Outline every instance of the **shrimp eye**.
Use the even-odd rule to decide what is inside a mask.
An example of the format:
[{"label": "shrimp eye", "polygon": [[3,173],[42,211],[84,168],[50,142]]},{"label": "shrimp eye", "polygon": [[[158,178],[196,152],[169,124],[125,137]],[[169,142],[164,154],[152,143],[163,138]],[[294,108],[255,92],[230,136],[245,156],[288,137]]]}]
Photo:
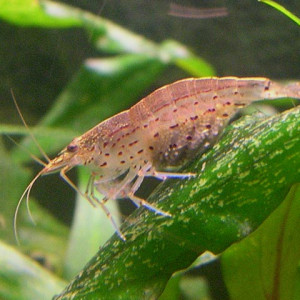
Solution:
[{"label": "shrimp eye", "polygon": [[76,152],[78,148],[78,146],[77,145],[73,145],[71,144],[67,146],[67,151],[70,152]]}]

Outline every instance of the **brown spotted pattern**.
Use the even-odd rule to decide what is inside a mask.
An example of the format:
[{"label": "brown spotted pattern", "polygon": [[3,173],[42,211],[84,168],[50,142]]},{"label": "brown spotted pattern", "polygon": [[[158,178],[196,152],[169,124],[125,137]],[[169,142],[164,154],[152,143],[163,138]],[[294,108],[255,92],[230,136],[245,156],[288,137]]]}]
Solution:
[{"label": "brown spotted pattern", "polygon": [[222,78],[185,79],[163,87],[150,94],[128,110],[120,113],[102,122],[81,136],[76,138],[55,158],[40,173],[45,174],[57,170],[67,171],[77,165],[87,165],[91,170],[94,186],[108,198],[118,198],[128,196],[134,200],[133,194],[138,188],[145,176],[154,176],[160,178],[165,178],[169,175],[161,175],[159,171],[169,166],[178,166],[195,153],[204,151],[215,139],[234,114],[240,109],[256,100],[285,97],[300,98],[300,82],[287,85],[281,85],[266,78],[247,78],[226,77]]}]

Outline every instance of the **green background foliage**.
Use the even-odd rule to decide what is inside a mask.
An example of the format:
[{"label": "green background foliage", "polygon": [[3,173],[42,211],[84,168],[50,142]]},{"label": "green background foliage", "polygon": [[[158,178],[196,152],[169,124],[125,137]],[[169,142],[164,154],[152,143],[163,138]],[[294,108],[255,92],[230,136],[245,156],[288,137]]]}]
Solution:
[{"label": "green background foliage", "polygon": [[[9,93],[12,87],[28,123],[38,123],[32,132],[46,152],[52,157],[72,139],[106,118],[130,106],[155,88],[179,78],[217,75],[262,76],[299,79],[299,27],[269,7],[252,1],[235,4],[228,2],[229,17],[204,20],[194,20],[175,18],[168,15],[168,4],[141,3],[137,1],[122,3],[106,2],[103,8],[82,2],[82,9],[60,3],[15,0],[0,2],[1,33],[2,41],[0,49],[1,80],[0,161],[1,176],[0,185],[0,299],[49,299],[56,295],[58,299],[142,299],[180,299],[222,298],[245,299],[291,299],[299,299],[299,238],[296,230],[299,226],[299,152],[300,110],[287,99],[278,102],[278,110],[286,111],[269,117],[252,115],[231,124],[214,147],[202,157],[197,157],[181,170],[196,172],[198,177],[188,180],[168,180],[156,189],[148,200],[172,214],[172,218],[162,217],[144,209],[138,209],[123,223],[122,229],[128,240],[124,243],[113,233],[113,228],[100,209],[94,209],[55,176],[41,178],[34,187],[30,205],[37,227],[32,224],[23,205],[18,218],[18,228],[21,244],[17,247],[13,234],[12,220],[17,201],[36,170],[29,153],[40,155],[26,129],[15,122],[18,118]],[[88,177],[88,172],[80,168],[70,175],[84,191]],[[141,191],[143,198],[151,191],[153,184],[149,182]],[[110,201],[109,208],[116,217],[121,214],[117,212],[116,201]],[[197,258],[207,250],[220,256],[210,255],[208,263],[203,257]],[[14,145],[6,136],[18,137],[19,145]],[[223,280],[223,290],[216,288],[217,278]],[[71,202],[76,197],[74,217]]]}]

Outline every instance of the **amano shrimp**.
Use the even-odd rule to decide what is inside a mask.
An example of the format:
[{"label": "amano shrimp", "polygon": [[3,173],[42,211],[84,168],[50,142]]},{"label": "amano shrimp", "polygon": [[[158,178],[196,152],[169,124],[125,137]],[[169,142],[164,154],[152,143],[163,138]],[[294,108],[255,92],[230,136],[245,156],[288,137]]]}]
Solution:
[{"label": "amano shrimp", "polygon": [[[144,178],[150,176],[163,180],[170,178],[189,178],[195,174],[189,173],[183,174],[179,173],[163,172],[170,167],[178,167],[197,153],[205,151],[213,142],[236,112],[255,101],[266,99],[274,99],[286,97],[300,99],[300,82],[282,85],[265,78],[210,77],[212,78],[191,78],[181,80],[158,89],[128,109],[100,123],[82,135],[73,139],[56,157],[48,162],[45,166],[34,178],[24,192],[19,201],[14,218],[15,232],[17,237],[16,226],[17,213],[22,200],[26,196],[28,202],[31,189],[37,179],[42,175],[59,172],[62,178],[94,206],[100,205],[112,223],[120,238],[126,240],[104,203],[109,199],[130,198],[136,206],[143,206],[159,214],[166,216],[171,215],[135,195]],[[80,165],[89,168],[91,175],[86,194],[82,193],[66,175],[69,170]],[[105,197],[100,200],[94,195],[94,188]]]}]

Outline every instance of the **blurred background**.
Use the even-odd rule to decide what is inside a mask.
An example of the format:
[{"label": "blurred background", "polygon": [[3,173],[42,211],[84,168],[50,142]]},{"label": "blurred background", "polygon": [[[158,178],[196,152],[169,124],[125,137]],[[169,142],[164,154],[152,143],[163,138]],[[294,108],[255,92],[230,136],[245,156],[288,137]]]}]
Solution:
[{"label": "blurred background", "polygon": [[[188,47],[198,55],[207,60],[216,70],[218,76],[230,75],[243,76],[266,76],[277,79],[284,78],[300,78],[300,34],[298,26],[275,10],[255,0],[231,1],[212,0],[178,1],[115,0],[97,1],[73,0],[64,2],[84,9],[111,20],[132,31],[140,34],[154,41],[159,42],[168,39],[175,39]],[[0,51],[0,94],[4,100],[10,98],[10,89],[13,88],[19,99],[20,105],[25,116],[29,123],[33,123],[43,115],[54,100],[81,65],[84,59],[92,57],[100,57],[101,53],[95,52],[84,29],[66,29],[22,28],[0,21],[0,34],[1,38]],[[226,7],[228,11],[228,16],[218,18],[196,19],[176,17],[168,14],[173,3],[198,8],[205,8]],[[15,119],[14,106],[6,101],[1,106],[1,117]],[[164,81],[169,82],[175,79],[186,77],[184,73],[174,69],[165,73]],[[300,10],[300,2],[296,0],[283,1],[286,8],[297,14]],[[38,107],[31,99],[40,99]]]}]

